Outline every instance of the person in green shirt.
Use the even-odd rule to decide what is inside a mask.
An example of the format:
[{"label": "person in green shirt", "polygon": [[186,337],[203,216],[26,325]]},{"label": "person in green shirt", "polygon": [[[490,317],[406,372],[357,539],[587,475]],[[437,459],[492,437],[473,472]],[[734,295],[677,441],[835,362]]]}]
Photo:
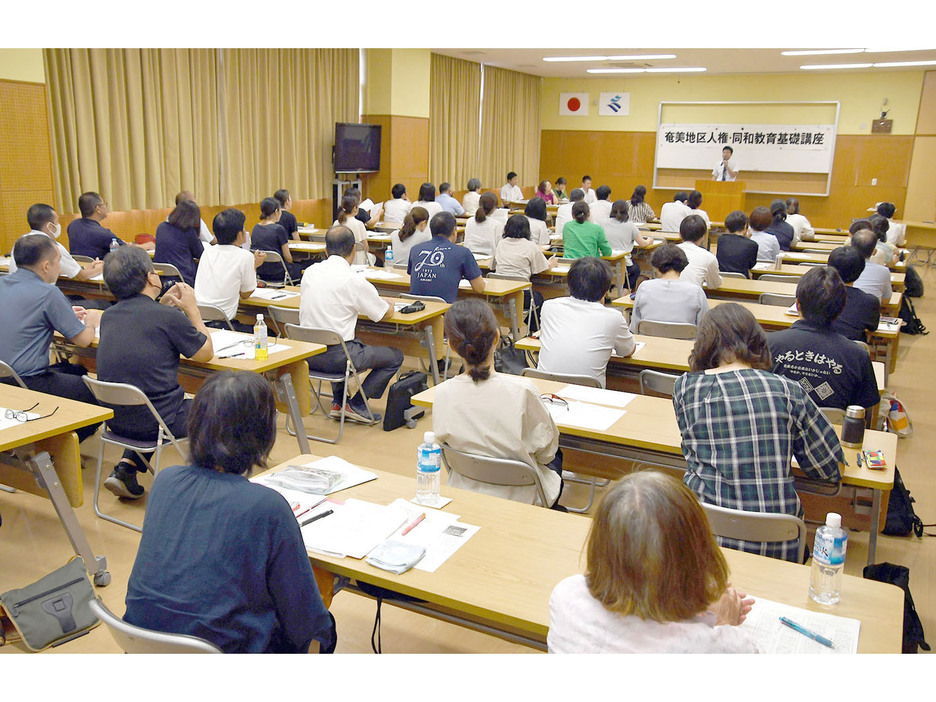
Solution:
[{"label": "person in green shirt", "polygon": [[572,210],[573,221],[565,223],[562,233],[563,235],[564,259],[576,259],[588,256],[608,256],[613,252],[603,229],[600,225],[587,221],[589,216],[589,205],[582,200],[574,204]]}]

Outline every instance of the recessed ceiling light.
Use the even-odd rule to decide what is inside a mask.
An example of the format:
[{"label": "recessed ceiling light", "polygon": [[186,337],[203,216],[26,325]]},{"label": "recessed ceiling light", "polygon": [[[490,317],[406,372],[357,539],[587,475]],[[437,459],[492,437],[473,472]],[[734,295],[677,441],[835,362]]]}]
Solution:
[{"label": "recessed ceiling light", "polygon": [[787,56],[800,56],[821,55],[844,54],[849,54],[862,53],[865,49],[827,49],[825,50],[794,50],[782,51],[780,55]]},{"label": "recessed ceiling light", "polygon": [[799,67],[803,70],[823,70],[846,69],[853,69],[868,68],[872,67],[873,63],[859,63],[857,64],[823,64],[803,65]]},{"label": "recessed ceiling light", "polygon": [[874,63],[873,66],[876,68],[899,67],[925,66],[932,65],[936,65],[936,60],[931,60],[927,61],[915,61]]}]

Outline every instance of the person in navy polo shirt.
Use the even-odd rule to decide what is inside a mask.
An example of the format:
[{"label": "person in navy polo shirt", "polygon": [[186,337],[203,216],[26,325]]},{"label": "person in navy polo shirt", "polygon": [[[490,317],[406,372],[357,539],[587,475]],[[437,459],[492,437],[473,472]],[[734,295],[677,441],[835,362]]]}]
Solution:
[{"label": "person in navy polo shirt", "polygon": [[413,247],[410,252],[407,271],[411,277],[410,294],[440,297],[449,303],[454,303],[457,298],[459,283],[463,278],[469,281],[472,289],[478,293],[484,292],[484,282],[478,265],[472,253],[465,247],[456,244],[455,218],[450,212],[439,212],[430,219],[430,227],[433,237],[430,241]]},{"label": "person in navy polo shirt", "polygon": [[108,206],[100,195],[94,192],[86,192],[81,195],[78,202],[81,218],[73,221],[68,225],[69,249],[72,255],[80,255],[102,260],[110,251],[112,241],[116,240],[120,246],[126,244],[115,234],[100,224],[109,214]]}]

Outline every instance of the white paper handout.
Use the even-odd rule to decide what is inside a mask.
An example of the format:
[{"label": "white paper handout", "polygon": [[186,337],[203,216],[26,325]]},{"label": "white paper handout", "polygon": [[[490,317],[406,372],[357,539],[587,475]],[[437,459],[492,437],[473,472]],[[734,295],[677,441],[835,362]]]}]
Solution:
[{"label": "white paper handout", "polygon": [[[763,653],[774,654],[792,653],[837,654],[857,654],[860,625],[859,620],[798,608],[755,596],[755,604],[740,627],[747,631]],[[835,646],[829,648],[782,624],[779,616],[785,616],[805,628],[831,640]]]},{"label": "white paper handout", "polygon": [[[0,408],[0,430],[14,427],[23,423],[14,417],[12,418],[6,418],[6,410],[11,409],[15,412],[21,411],[13,408]],[[40,415],[33,412],[25,412],[26,420],[36,420]]]},{"label": "white paper handout", "polygon": [[[329,495],[339,491],[365,483],[378,478],[375,473],[363,469],[336,456],[330,456],[318,460],[303,464],[297,467],[324,472],[334,473],[338,478],[325,491],[315,493]],[[301,481],[278,478],[280,472],[257,477],[254,481],[268,486],[278,491],[289,499],[295,499],[290,493],[309,494],[300,489],[304,486]]]},{"label": "white paper handout", "polygon": [[606,407],[583,402],[574,402],[569,402],[567,406],[560,403],[555,404],[551,403],[546,404],[547,409],[558,425],[573,426],[596,431],[606,431],[622,417],[626,414],[625,410]]},{"label": "white paper handout", "polygon": [[307,549],[341,557],[363,558],[372,550],[388,538],[406,522],[407,513],[397,507],[379,505],[350,498],[342,504],[331,502],[323,503],[317,510],[327,507],[334,512],[330,515],[300,528]]},{"label": "white paper handout", "polygon": [[[402,510],[406,515],[407,519],[404,525],[392,536],[394,540],[419,544],[426,548],[426,555],[413,568],[429,572],[434,572],[478,531],[481,527],[460,523],[459,516],[431,509],[428,510],[399,498],[390,506]],[[401,532],[423,513],[426,517],[404,536]]]},{"label": "white paper handout", "polygon": [[393,273],[389,271],[377,269],[368,269],[365,274],[368,280],[399,280],[404,277],[399,274]]},{"label": "white paper handout", "polygon": [[271,301],[275,301],[297,297],[301,294],[297,292],[274,288],[258,288],[253,291],[250,297],[253,298]]},{"label": "white paper handout", "polygon": [[635,395],[631,393],[610,390],[599,388],[593,388],[580,385],[569,384],[562,388],[557,394],[566,400],[577,400],[590,403],[622,408],[634,399]]},{"label": "white paper handout", "polygon": [[794,302],[785,312],[785,314],[798,317],[800,316],[799,311],[797,307],[797,303]]},{"label": "white paper handout", "polygon": [[[215,358],[240,358],[246,360],[255,360],[255,349],[252,335],[228,330],[218,330],[211,332],[211,337]],[[278,343],[268,344],[268,355],[288,350],[290,346]]]},{"label": "white paper handout", "polygon": [[557,273],[568,273],[570,269],[571,265],[565,265],[561,264],[549,269],[543,273],[550,273],[548,272]]},{"label": "white paper handout", "polygon": [[770,270],[774,268],[774,264],[767,262],[758,262],[754,265],[753,269],[758,270]]}]

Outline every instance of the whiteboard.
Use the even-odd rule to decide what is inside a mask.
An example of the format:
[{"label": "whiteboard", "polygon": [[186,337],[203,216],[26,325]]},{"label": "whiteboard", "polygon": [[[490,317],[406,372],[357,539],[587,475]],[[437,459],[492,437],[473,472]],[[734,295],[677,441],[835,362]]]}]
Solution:
[{"label": "whiteboard", "polygon": [[656,168],[712,170],[721,160],[721,150],[728,144],[735,150],[732,158],[740,172],[739,179],[744,180],[744,172],[771,171],[797,173],[831,173],[833,160],[836,129],[835,124],[771,124],[681,123],[670,122],[659,124],[656,147]]}]

